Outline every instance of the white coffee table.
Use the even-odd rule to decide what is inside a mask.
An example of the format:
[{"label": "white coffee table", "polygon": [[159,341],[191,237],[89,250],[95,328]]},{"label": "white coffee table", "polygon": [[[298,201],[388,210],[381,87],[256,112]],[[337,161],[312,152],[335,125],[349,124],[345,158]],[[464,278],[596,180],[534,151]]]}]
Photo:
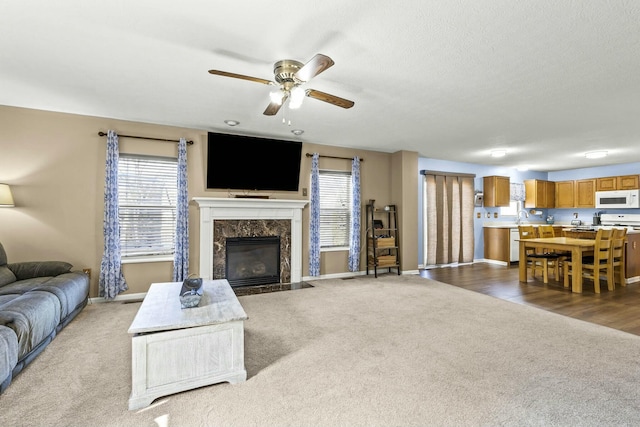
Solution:
[{"label": "white coffee table", "polygon": [[179,298],[182,282],[152,284],[128,331],[132,336],[132,389],[129,401],[129,410],[143,408],[159,397],[220,382],[238,383],[246,380],[246,371],[244,365],[244,321],[248,317],[226,279],[220,280],[205,280],[204,293],[198,307],[182,309]]}]

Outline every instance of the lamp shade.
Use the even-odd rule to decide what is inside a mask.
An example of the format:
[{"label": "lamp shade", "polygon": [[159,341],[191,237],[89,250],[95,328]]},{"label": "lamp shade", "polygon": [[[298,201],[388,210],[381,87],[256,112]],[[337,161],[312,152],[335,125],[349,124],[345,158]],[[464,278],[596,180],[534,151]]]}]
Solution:
[{"label": "lamp shade", "polygon": [[14,202],[10,188],[8,184],[0,184],[0,207],[13,207],[15,206]]}]

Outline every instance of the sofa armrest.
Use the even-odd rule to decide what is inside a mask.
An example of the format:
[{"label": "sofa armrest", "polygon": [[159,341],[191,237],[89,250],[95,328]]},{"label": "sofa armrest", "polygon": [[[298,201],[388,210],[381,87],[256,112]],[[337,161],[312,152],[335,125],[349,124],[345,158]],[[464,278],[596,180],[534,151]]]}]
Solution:
[{"label": "sofa armrest", "polygon": [[35,262],[22,262],[7,264],[7,267],[11,270],[18,280],[23,280],[38,277],[44,277],[55,276],[71,271],[72,265],[66,262],[58,261],[37,261]]}]

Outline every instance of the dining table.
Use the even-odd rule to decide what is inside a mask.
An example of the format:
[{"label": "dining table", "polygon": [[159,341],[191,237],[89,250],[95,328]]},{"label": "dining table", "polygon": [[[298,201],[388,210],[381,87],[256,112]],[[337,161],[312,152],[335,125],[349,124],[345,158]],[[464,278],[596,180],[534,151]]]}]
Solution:
[{"label": "dining table", "polygon": [[570,251],[573,271],[571,285],[572,292],[578,293],[582,293],[582,259],[584,252],[593,252],[596,242],[592,239],[585,239],[565,237],[550,237],[543,238],[519,239],[519,280],[526,283],[528,281],[527,272],[527,257],[526,255],[527,249],[543,249],[549,251]]}]

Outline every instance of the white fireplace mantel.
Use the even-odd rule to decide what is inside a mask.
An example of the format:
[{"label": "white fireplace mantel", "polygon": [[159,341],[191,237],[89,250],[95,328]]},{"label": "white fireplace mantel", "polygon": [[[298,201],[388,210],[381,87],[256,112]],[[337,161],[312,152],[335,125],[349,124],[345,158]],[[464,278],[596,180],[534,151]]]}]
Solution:
[{"label": "white fireplace mantel", "polygon": [[241,198],[196,198],[192,199],[197,203],[200,213],[200,253],[199,257],[200,277],[207,279],[213,279],[213,221],[221,220],[287,219],[291,220],[291,283],[301,282],[302,276],[302,210],[308,202],[304,200]]}]

